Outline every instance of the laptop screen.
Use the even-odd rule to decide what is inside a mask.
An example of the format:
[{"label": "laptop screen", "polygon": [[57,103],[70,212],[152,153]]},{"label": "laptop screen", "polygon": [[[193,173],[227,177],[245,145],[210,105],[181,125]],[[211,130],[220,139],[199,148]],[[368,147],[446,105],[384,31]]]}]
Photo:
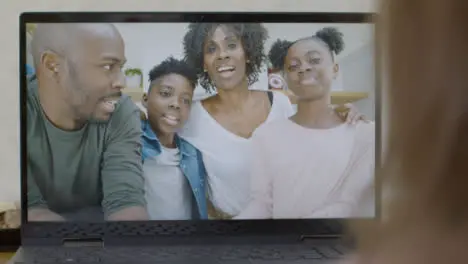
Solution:
[{"label": "laptop screen", "polygon": [[31,23],[27,25],[26,65],[27,85],[27,191],[28,221],[53,221],[220,220],[370,218],[375,216],[375,203],[373,193],[375,161],[375,91],[373,37],[373,24],[359,23],[134,23]]}]

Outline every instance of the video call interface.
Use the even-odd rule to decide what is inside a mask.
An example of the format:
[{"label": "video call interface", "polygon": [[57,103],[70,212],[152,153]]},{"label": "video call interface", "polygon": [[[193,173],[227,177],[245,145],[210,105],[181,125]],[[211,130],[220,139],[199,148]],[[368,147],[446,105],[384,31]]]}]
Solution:
[{"label": "video call interface", "polygon": [[375,91],[372,24],[303,23],[40,23],[27,25],[27,201],[28,221],[90,221],[193,220],[311,219],[362,218],[375,216],[374,183],[375,155]]}]

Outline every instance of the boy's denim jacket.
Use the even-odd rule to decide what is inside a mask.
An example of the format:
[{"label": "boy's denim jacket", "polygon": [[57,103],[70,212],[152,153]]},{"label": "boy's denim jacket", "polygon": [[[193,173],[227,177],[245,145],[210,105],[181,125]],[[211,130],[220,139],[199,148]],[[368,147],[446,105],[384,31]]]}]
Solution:
[{"label": "boy's denim jacket", "polygon": [[[201,152],[192,145],[180,137],[176,134],[175,138],[177,146],[181,154],[180,168],[188,181],[195,199],[197,210],[193,210],[199,213],[194,215],[194,219],[207,219],[207,207],[205,191],[205,187],[206,171],[203,162]],[[161,145],[159,140],[151,128],[147,120],[142,120],[141,123],[142,133],[142,158],[144,163],[145,159],[157,156],[161,153]]]}]

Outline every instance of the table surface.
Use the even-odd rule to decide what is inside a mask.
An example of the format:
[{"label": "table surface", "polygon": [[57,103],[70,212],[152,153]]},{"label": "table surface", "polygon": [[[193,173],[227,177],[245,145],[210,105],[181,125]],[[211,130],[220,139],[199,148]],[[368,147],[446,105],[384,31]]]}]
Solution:
[{"label": "table surface", "polygon": [[0,264],[8,263],[6,262],[11,258],[12,258],[15,253],[16,252],[0,252]]}]

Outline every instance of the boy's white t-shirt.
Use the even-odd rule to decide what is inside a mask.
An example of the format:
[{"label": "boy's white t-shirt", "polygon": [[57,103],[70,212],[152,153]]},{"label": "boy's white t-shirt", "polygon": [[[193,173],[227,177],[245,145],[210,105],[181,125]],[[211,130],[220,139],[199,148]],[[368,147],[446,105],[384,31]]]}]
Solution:
[{"label": "boy's white t-shirt", "polygon": [[[227,130],[218,123],[206,110],[199,100],[193,103],[190,115],[187,122],[184,127],[179,133],[180,136],[189,142],[201,151],[204,163],[207,173],[207,188],[208,196],[214,207],[224,213],[235,216],[246,206],[249,200],[250,180],[250,171],[252,158],[251,143],[251,139],[241,137]],[[286,119],[292,115],[294,111],[288,97],[279,92],[273,92],[273,100],[271,110],[265,123],[279,119]]]},{"label": "boy's white t-shirt", "polygon": [[188,181],[179,166],[181,159],[179,148],[167,148],[161,145],[161,151],[160,155],[146,159],[143,165],[143,173],[145,180],[145,196],[147,203],[147,210],[151,220],[188,220],[192,219],[192,192]]}]

